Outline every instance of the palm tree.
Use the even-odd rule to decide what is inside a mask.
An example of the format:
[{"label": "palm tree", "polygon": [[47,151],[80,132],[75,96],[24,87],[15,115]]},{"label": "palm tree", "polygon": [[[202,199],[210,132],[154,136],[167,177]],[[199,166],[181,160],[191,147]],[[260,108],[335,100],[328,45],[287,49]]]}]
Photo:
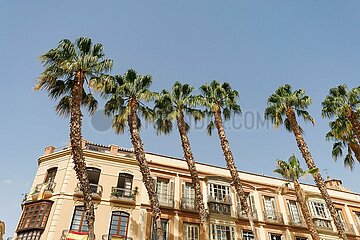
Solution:
[{"label": "palm tree", "polygon": [[167,134],[171,132],[173,127],[173,122],[176,121],[185,158],[187,163],[195,193],[195,204],[199,212],[200,218],[205,230],[207,224],[208,214],[205,208],[203,200],[199,178],[190,144],[190,141],[187,134],[190,129],[190,127],[185,119],[185,115],[193,117],[196,121],[202,119],[204,115],[202,111],[194,108],[193,107],[196,101],[194,96],[191,94],[194,88],[187,84],[183,84],[177,81],[173,86],[171,92],[164,90],[162,91],[160,96],[155,102],[155,109],[157,118],[155,126],[158,134],[162,133]]},{"label": "palm tree", "polygon": [[312,220],[309,210],[306,204],[305,195],[300,185],[299,178],[305,175],[309,174],[313,174],[319,170],[317,169],[313,169],[305,171],[301,168],[300,164],[295,155],[292,155],[287,162],[282,160],[277,160],[277,167],[274,171],[282,176],[288,182],[284,184],[287,186],[291,183],[293,183],[295,192],[297,198],[297,202],[298,202],[306,223],[308,227],[313,240],[320,240],[319,235]]},{"label": "palm tree", "polygon": [[342,116],[331,122],[329,124],[331,130],[326,134],[326,140],[333,140],[337,141],[333,144],[332,155],[335,160],[343,156],[343,150],[347,151],[347,152],[344,158],[344,165],[352,170],[353,170],[355,161],[353,157],[354,154],[356,158],[360,163],[360,148],[359,143],[354,134],[351,128],[351,123],[345,118]]},{"label": "palm tree", "polygon": [[214,80],[209,84],[202,85],[200,88],[201,95],[199,97],[199,101],[206,109],[206,113],[211,119],[211,120],[207,128],[208,134],[211,135],[213,129],[216,127],[227,166],[228,169],[232,178],[232,185],[234,186],[243,209],[247,216],[255,238],[257,239],[251,210],[246,199],[245,193],[243,189],[241,181],[228,140],[226,136],[222,118],[229,120],[233,114],[241,114],[241,109],[237,102],[239,94],[237,91],[232,89],[230,84],[226,82],[222,84],[215,80]]},{"label": "palm tree", "polygon": [[[265,119],[271,120],[276,129],[283,123],[287,131],[293,132],[299,149],[309,169],[317,168],[303,136],[303,132],[298,124],[296,115],[303,118],[305,122],[306,120],[314,124],[314,120],[306,110],[311,103],[311,98],[305,94],[303,88],[292,92],[292,88],[289,84],[285,84],[277,89],[268,99],[268,106],[265,111]],[[335,207],[324,183],[324,181],[320,173],[316,171],[313,175],[315,182],[323,197],[333,219],[338,232],[338,236],[343,239],[347,240],[346,234],[344,232],[344,227],[341,222]]]},{"label": "palm tree", "polygon": [[346,119],[350,122],[351,127],[358,141],[360,141],[360,120],[359,122],[360,114],[360,87],[358,87],[348,90],[346,85],[343,84],[329,90],[329,96],[328,94],[322,104],[323,107],[322,112],[323,117],[327,117],[330,118],[335,117],[337,118],[342,117]]},{"label": "palm tree", "polygon": [[56,107],[58,114],[65,117],[70,115],[70,140],[75,172],[80,183],[80,187],[83,192],[86,216],[89,232],[89,239],[94,239],[94,223],[95,219],[94,210],[94,205],[92,201],[86,169],[86,166],[82,148],[82,132],[81,134],[82,117],[81,106],[87,107],[91,114],[96,110],[97,102],[90,92],[86,92],[83,84],[87,84],[89,79],[97,79],[101,81],[103,74],[111,70],[113,61],[105,58],[104,59],[103,47],[101,43],[93,44],[90,38],[79,37],[74,43],[67,39],[61,40],[56,48],[50,50],[40,57],[44,70],[38,79],[35,90],[43,89],[48,92],[49,97],[56,100],[60,99]]},{"label": "palm tree", "polygon": [[150,91],[149,88],[152,83],[152,77],[148,75],[143,76],[138,74],[134,69],[129,69],[123,76],[117,75],[112,77],[108,77],[105,81],[92,81],[91,83],[96,90],[100,90],[104,96],[109,98],[105,105],[104,111],[106,115],[113,116],[113,120],[112,125],[116,132],[117,133],[123,133],[127,125],[130,131],[132,145],[133,145],[135,156],[142,174],[142,179],[148,193],[157,234],[159,240],[163,239],[162,235],[161,220],[161,212],[158,198],[156,192],[154,179],[152,178],[149,166],[146,158],[142,140],[140,135],[141,121],[139,116],[143,117],[146,121],[153,121],[154,117],[153,111],[143,103],[154,99],[156,94]]}]

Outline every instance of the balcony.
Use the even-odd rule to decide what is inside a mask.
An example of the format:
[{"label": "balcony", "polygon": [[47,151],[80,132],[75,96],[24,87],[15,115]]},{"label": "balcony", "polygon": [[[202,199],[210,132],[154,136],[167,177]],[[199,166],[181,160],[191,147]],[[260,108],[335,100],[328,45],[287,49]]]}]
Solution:
[{"label": "balcony", "polygon": [[208,195],[208,203],[217,203],[229,205],[232,205],[232,200],[230,196],[228,195],[216,197],[214,197],[210,195]]},{"label": "balcony", "polygon": [[[91,184],[91,183],[89,184],[90,188],[90,192],[93,200],[101,200],[103,189],[104,188],[100,185],[96,184]],[[74,196],[79,198],[83,198],[83,192],[80,187],[80,183],[78,183],[77,186],[74,191]]]},{"label": "balcony", "polygon": [[195,212],[199,211],[197,209],[197,206],[194,198],[182,197],[180,200],[180,205],[181,209],[185,211]]},{"label": "balcony", "polygon": [[355,234],[355,230],[353,225],[347,222],[342,222],[343,225],[345,230],[345,233],[350,234]]},{"label": "balcony", "polygon": [[51,198],[55,188],[56,184],[55,182],[46,182],[48,183],[44,183],[38,184],[36,185],[34,190],[31,194],[31,197],[33,201],[35,201],[39,199],[47,199]]},{"label": "balcony", "polygon": [[288,215],[289,225],[296,227],[303,227],[307,228],[307,225],[304,219],[302,218],[304,217],[299,216],[298,218],[294,218],[292,215]]},{"label": "balcony", "polygon": [[125,203],[135,205],[136,199],[137,189],[133,190],[127,189],[122,188],[112,187],[110,199],[111,202],[116,203]]},{"label": "balcony", "polygon": [[331,220],[330,219],[326,219],[322,218],[313,217],[313,219],[315,226],[319,231],[332,232],[333,232],[333,228],[331,224]]},{"label": "balcony", "polygon": [[280,224],[284,224],[284,222],[283,218],[282,213],[275,211],[264,211],[263,213],[265,222],[270,223]]},{"label": "balcony", "polygon": [[169,208],[173,208],[174,206],[174,198],[173,194],[161,194],[157,193],[157,198],[158,196],[159,203],[161,207]]},{"label": "balcony", "polygon": [[[248,220],[248,217],[245,211],[240,208],[242,207],[238,206],[237,209],[237,215],[239,219]],[[255,221],[259,220],[258,219],[256,210],[252,210],[252,219]]]}]

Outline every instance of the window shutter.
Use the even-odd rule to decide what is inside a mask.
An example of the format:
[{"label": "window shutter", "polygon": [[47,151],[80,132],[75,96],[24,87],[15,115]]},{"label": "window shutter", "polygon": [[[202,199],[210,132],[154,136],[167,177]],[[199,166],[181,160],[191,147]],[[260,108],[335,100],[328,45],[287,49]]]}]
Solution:
[{"label": "window shutter", "polygon": [[254,212],[255,212],[256,208],[255,204],[254,195],[250,195],[249,197],[251,210]]},{"label": "window shutter", "polygon": [[168,196],[169,196],[173,197],[174,193],[174,182],[172,179],[169,183],[170,185],[168,189]]},{"label": "window shutter", "polygon": [[181,189],[182,193],[181,191],[181,195],[183,198],[187,198],[185,197],[187,196],[185,190],[186,192],[185,186],[185,182],[182,182],[181,188],[182,187]]}]

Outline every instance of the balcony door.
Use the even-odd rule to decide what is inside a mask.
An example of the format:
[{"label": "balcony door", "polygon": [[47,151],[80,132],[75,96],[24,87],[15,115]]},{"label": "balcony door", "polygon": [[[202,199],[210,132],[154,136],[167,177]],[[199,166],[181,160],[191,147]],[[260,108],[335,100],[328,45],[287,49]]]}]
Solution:
[{"label": "balcony door", "polygon": [[173,198],[173,182],[170,181],[170,179],[161,178],[157,178],[156,185],[156,190],[157,194],[160,204],[164,203],[168,204],[172,204]]},{"label": "balcony door", "polygon": [[45,179],[44,183],[54,182],[57,171],[57,167],[53,167],[55,168],[51,168],[47,170],[46,178]]},{"label": "balcony door", "polygon": [[87,169],[86,167],[89,182],[90,186],[90,191],[94,193],[96,193],[98,188],[99,181],[101,170],[96,168],[88,167]]},{"label": "balcony door", "polygon": [[182,186],[183,188],[183,193],[182,191],[183,198],[187,206],[191,206],[194,207],[195,205],[195,191],[192,183],[185,182]]},{"label": "balcony door", "polygon": [[288,202],[288,206],[292,222],[295,223],[300,223],[301,221],[300,215],[299,213],[299,209],[296,201],[290,200]]},{"label": "balcony door", "polygon": [[117,190],[118,192],[122,192],[124,196],[130,196],[131,194],[133,178],[133,175],[125,173],[120,173],[118,179],[117,186]]},{"label": "balcony door", "polygon": [[275,203],[275,198],[273,197],[264,196],[263,198],[265,211],[266,219],[276,219],[275,208],[276,210]]}]

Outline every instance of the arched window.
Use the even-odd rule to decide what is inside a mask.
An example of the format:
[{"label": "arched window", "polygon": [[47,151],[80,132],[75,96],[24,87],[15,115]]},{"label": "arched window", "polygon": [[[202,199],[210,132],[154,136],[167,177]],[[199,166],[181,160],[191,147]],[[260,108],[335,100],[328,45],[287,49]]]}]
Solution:
[{"label": "arched window", "polygon": [[58,168],[56,167],[54,167],[49,169],[48,168],[47,172],[44,182],[45,183],[54,182],[57,171]]},{"label": "arched window", "polygon": [[109,240],[113,236],[126,239],[127,238],[127,234],[129,221],[129,214],[125,212],[117,211],[112,212],[109,233]]},{"label": "arched window", "polygon": [[86,169],[90,186],[90,191],[96,193],[98,188],[99,181],[101,170],[97,168],[89,167],[86,168]]}]

